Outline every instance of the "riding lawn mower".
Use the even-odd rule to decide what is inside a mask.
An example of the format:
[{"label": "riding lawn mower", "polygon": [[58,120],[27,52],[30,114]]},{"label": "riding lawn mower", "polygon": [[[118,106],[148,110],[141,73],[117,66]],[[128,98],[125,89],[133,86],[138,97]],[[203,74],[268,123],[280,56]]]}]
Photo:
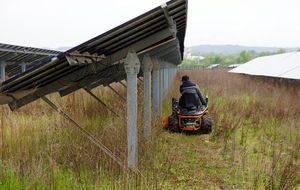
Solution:
[{"label": "riding lawn mower", "polygon": [[176,98],[172,98],[172,115],[165,117],[163,117],[163,124],[164,128],[172,132],[195,132],[204,134],[208,134],[211,133],[212,129],[212,120],[209,116],[208,109],[208,99],[206,96],[206,103],[205,107],[199,108],[195,106],[187,108],[182,108],[179,106],[179,102]]}]

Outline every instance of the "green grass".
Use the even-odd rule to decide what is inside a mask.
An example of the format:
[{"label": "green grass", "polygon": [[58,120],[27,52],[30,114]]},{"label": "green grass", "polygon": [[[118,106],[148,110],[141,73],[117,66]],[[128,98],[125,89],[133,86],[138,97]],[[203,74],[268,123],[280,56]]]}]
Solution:
[{"label": "green grass", "polygon": [[108,178],[107,179],[107,175],[104,175],[95,182],[93,179],[95,174],[89,170],[82,169],[79,174],[72,171],[68,169],[57,169],[53,174],[53,182],[47,182],[44,178],[36,179],[29,178],[24,176],[22,177],[18,175],[16,171],[12,170],[11,168],[7,168],[5,175],[1,177],[0,189],[6,189],[4,190],[13,189],[56,189],[60,190],[79,189],[121,189],[122,186]]},{"label": "green grass", "polygon": [[[300,120],[300,104],[297,100],[300,95],[300,91],[297,85],[272,80],[251,78],[237,75],[232,75],[222,71],[198,71],[188,73],[193,81],[199,84],[203,92],[209,96],[210,114],[214,121],[213,133],[209,135],[194,135],[170,133],[163,130],[159,120],[153,127],[153,135],[150,141],[143,138],[142,113],[141,108],[139,115],[139,166],[142,176],[126,175],[117,164],[91,143],[68,122],[42,102],[38,101],[28,105],[16,112],[12,112],[5,106],[0,107],[0,157],[0,189],[185,189],[296,189],[299,185],[300,164],[299,160],[300,144],[299,126]],[[124,113],[126,104],[108,89],[101,87],[94,92],[118,112],[123,118],[116,118],[81,90],[67,97],[62,98],[51,94],[50,99],[54,101],[70,114],[74,119],[98,138],[121,159],[126,163],[126,117]],[[170,114],[171,97],[179,97],[178,89],[180,76],[185,73],[179,73],[169,94],[165,101],[164,108],[164,115]],[[121,86],[115,86],[121,93],[125,94],[125,89]],[[143,97],[141,89],[142,85],[139,85],[139,98]],[[143,106],[141,98],[139,108]]]},{"label": "green grass", "polygon": [[[208,71],[204,72],[184,72],[190,75],[191,79],[199,84],[210,98],[210,112],[214,122],[214,132],[210,135],[192,136],[181,134],[168,134],[161,135],[162,140],[159,151],[162,159],[171,160],[163,165],[168,167],[161,167],[162,175],[168,174],[166,180],[176,188],[203,189],[211,188],[215,189],[294,189],[299,183],[299,152],[300,148],[299,123],[299,113],[300,105],[295,98],[299,92],[296,85],[289,85],[284,82],[274,81],[266,79],[256,79],[235,75],[231,75],[221,71]],[[177,83],[169,97],[179,97],[178,89],[179,83]],[[173,144],[176,148],[170,148]]]}]

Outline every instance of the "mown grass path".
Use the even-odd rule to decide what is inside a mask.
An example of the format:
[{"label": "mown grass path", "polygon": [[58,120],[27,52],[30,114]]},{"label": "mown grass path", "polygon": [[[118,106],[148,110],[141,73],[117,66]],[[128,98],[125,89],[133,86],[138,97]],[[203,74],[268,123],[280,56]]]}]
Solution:
[{"label": "mown grass path", "polygon": [[253,78],[229,74],[225,71],[189,71],[180,73],[165,103],[165,115],[170,114],[170,101],[172,97],[179,97],[179,83],[181,75],[188,74],[193,82],[198,83],[204,94],[209,95],[210,114],[214,121],[213,133],[209,135],[197,135],[179,134],[164,132],[160,138],[159,151],[160,171],[162,171],[161,178],[167,188],[184,189],[291,189],[297,187],[300,182],[299,168],[300,146],[299,142],[300,138],[299,118],[300,114],[300,102],[294,100],[300,95],[300,89],[296,87],[298,83],[292,84],[269,79]]},{"label": "mown grass path", "polygon": [[210,141],[210,135],[196,135],[178,134],[166,132],[162,135],[164,135],[160,150],[162,154],[160,156],[165,158],[165,162],[160,163],[160,169],[166,173],[166,175],[161,177],[166,181],[166,186],[173,187],[177,189],[183,189],[187,188],[194,189],[199,189],[199,187],[221,187],[225,184],[226,178],[229,167],[222,158],[221,153],[221,147]]}]

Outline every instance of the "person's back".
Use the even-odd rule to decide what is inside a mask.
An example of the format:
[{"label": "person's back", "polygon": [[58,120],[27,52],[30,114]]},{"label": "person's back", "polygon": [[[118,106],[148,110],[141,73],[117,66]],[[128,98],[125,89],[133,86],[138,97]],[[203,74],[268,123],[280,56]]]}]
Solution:
[{"label": "person's back", "polygon": [[188,110],[199,109],[200,109],[202,105],[206,105],[206,103],[200,91],[198,86],[190,81],[188,75],[187,77],[186,75],[182,77],[182,84],[180,87],[180,92],[182,95],[179,101],[179,106]]}]

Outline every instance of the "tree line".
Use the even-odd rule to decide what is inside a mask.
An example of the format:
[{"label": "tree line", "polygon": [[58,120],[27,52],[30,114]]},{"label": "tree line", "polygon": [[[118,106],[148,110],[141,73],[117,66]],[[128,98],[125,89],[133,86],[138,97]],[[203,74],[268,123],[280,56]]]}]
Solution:
[{"label": "tree line", "polygon": [[213,53],[201,55],[205,59],[198,57],[200,58],[188,59],[184,59],[181,65],[182,66],[194,66],[207,67],[214,64],[218,64],[222,67],[228,67],[229,65],[236,64],[242,64],[247,62],[253,59],[258,57],[271,55],[283,53],[287,52],[283,49],[279,49],[278,51],[274,52],[266,52],[246,51],[241,51],[240,53],[236,54],[215,54]]}]

